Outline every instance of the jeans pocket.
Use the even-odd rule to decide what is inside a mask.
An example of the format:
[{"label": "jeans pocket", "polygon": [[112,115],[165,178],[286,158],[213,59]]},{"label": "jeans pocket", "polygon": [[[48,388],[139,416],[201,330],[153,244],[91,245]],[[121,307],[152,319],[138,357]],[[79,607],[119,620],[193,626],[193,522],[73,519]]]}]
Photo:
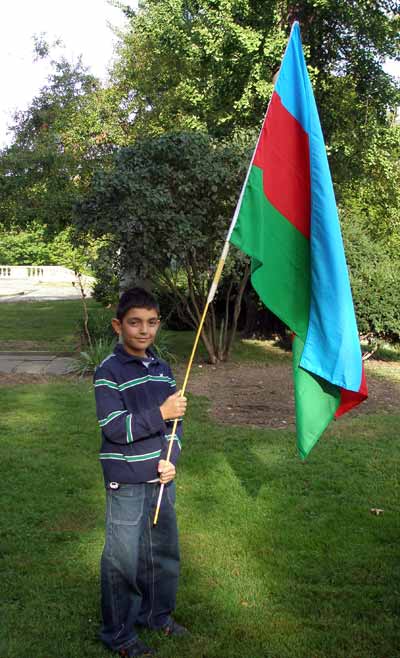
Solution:
[{"label": "jeans pocket", "polygon": [[139,485],[131,485],[131,488],[125,487],[108,493],[109,499],[109,517],[112,524],[134,526],[138,525],[143,515],[145,493],[143,487]]}]

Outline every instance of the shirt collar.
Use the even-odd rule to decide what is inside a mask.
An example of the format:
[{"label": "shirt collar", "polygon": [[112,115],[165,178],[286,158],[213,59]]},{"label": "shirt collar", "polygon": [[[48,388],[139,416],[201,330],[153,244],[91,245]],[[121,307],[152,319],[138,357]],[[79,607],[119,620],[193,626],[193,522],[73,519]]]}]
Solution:
[{"label": "shirt collar", "polygon": [[[114,353],[122,363],[135,362],[142,364],[143,358],[130,354],[126,351],[121,343],[118,343],[114,349]],[[146,351],[146,357],[153,359],[152,363],[159,364],[160,362],[154,351],[150,347]]]}]

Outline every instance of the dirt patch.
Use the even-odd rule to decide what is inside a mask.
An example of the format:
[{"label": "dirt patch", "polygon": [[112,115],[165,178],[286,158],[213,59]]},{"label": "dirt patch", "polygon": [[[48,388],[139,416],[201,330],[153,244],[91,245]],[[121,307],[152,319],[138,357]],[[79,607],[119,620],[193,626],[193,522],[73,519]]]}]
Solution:
[{"label": "dirt patch", "polygon": [[0,373],[0,388],[6,386],[11,386],[29,384],[47,384],[51,382],[58,382],[64,380],[76,380],[76,377],[69,375],[50,376],[42,375],[33,375],[24,373],[20,373],[10,374]]},{"label": "dirt patch", "polygon": [[25,340],[27,341],[17,341],[9,340],[7,341],[0,341],[0,351],[17,351],[15,352],[23,351],[27,351],[46,350],[48,346],[48,343],[42,343],[44,342]]},{"label": "dirt patch", "polygon": [[[294,428],[295,421],[292,370],[289,362],[282,364],[259,365],[255,364],[222,364],[216,367],[206,364],[194,365],[187,389],[190,393],[207,397],[210,401],[210,414],[219,422],[224,424],[241,425],[269,428]],[[400,405],[400,381],[384,379],[385,369],[393,373],[393,368],[400,373],[400,364],[380,362],[374,362],[374,366],[368,368],[367,375],[369,394],[368,400],[352,411],[351,415],[398,412]],[[64,375],[60,377],[22,374],[0,374],[0,387],[23,384],[44,384],[52,381],[69,380],[77,380],[73,375]],[[185,372],[184,367],[179,366],[174,368],[178,384],[182,383]],[[378,371],[380,376],[374,376],[373,370]]]},{"label": "dirt patch", "polygon": [[[295,428],[294,399],[291,364],[262,365],[235,364],[224,364],[217,367],[208,365],[195,366],[187,390],[196,395],[206,396],[210,401],[211,415],[221,423],[269,428]],[[368,375],[369,399],[350,413],[354,415],[383,412],[394,413],[400,408],[400,382],[386,380]],[[183,380],[184,371],[177,372],[178,382]]]}]

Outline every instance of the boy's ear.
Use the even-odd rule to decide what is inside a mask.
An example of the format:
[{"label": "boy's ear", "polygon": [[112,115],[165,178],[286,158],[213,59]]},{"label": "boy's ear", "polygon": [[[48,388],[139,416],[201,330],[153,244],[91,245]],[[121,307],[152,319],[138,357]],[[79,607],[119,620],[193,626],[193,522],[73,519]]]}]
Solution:
[{"label": "boy's ear", "polygon": [[113,318],[111,322],[113,329],[118,336],[121,334],[121,322],[117,318]]}]

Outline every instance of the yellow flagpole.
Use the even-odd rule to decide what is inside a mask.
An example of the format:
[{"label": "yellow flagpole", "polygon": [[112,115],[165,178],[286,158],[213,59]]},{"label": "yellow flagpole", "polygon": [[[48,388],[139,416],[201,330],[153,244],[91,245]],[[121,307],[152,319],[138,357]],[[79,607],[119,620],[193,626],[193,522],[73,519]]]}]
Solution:
[{"label": "yellow flagpole", "polygon": [[[229,250],[229,242],[227,238],[221,256],[216,269],[209,293],[197,331],[191,354],[189,359],[183,384],[180,392],[181,396],[184,396],[193,362],[197,347],[205,320],[209,306],[213,299],[216,291]],[[161,484],[154,518],[153,525],[157,525],[161,502],[165,485]],[[169,443],[166,461],[169,461],[171,455],[172,447],[177,427],[178,419],[175,419],[172,430],[172,434]]]},{"label": "yellow flagpole", "polygon": [[[204,310],[200,321],[189,361],[187,367],[183,385],[181,391],[182,397],[185,392],[195,354],[208,309],[208,308],[214,297],[229,250],[230,238],[238,217],[244,193],[246,187],[250,172],[262,131],[261,129],[241,191],[237,205],[229,228],[220,259],[218,263],[210,289]],[[164,487],[164,484],[161,484],[153,524],[157,524]],[[169,461],[178,420],[175,419],[172,431],[172,437],[170,440],[167,455],[167,461]]]}]

